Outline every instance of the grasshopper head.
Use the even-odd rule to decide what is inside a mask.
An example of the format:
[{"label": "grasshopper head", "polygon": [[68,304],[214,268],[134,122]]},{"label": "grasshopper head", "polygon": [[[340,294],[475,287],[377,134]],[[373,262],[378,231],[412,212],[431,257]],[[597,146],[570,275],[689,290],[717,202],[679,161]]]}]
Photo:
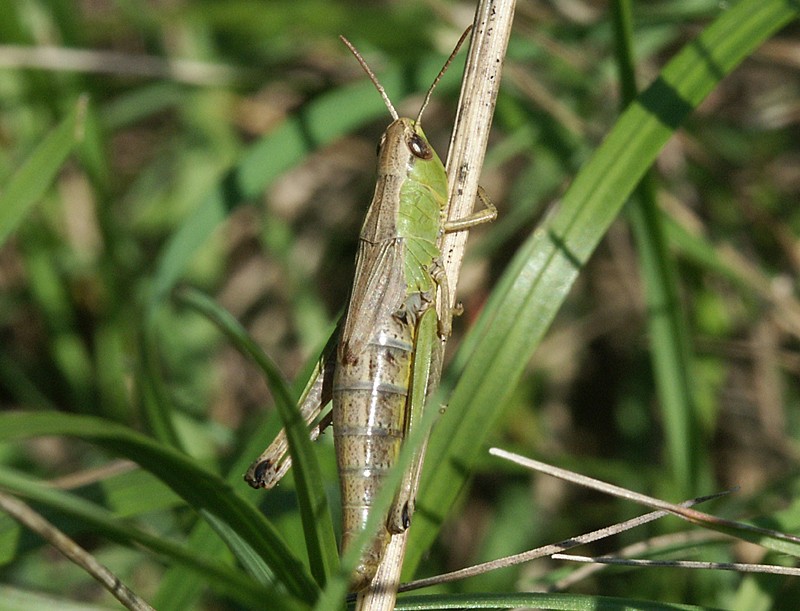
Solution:
[{"label": "grasshopper head", "polygon": [[403,166],[409,166],[419,161],[431,161],[437,157],[420,124],[415,120],[408,118],[399,118],[391,123],[384,132],[378,147],[379,168],[385,168]]},{"label": "grasshopper head", "polygon": [[400,118],[385,90],[366,62],[354,46],[345,37],[340,36],[341,40],[351,51],[380,94],[391,116],[393,121],[384,133],[379,146],[379,159],[382,161],[389,150],[398,147],[401,142],[405,142],[407,148],[415,159],[428,160],[437,158],[435,153],[428,143],[420,124],[422,115],[429,102],[434,89],[439,82],[471,30],[473,26],[468,26],[461,36],[451,54],[429,88],[427,92],[416,119]]}]

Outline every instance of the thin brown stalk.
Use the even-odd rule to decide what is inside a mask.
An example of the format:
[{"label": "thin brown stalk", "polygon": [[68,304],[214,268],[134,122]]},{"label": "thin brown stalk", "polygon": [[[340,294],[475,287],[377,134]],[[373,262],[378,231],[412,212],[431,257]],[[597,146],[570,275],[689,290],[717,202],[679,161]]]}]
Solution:
[{"label": "thin brown stalk", "polygon": [[567,554],[553,554],[552,559],[586,563],[639,567],[680,568],[685,569],[716,570],[726,570],[739,572],[784,575],[796,577],[800,576],[800,568],[775,565],[747,563],[734,563],[703,561],[632,559],[609,556],[593,557],[580,556]]},{"label": "thin brown stalk", "polygon": [[154,611],[150,605],[126,586],[106,567],[100,563],[90,554],[64,533],[28,505],[12,496],[0,492],[0,508],[16,520],[37,534],[57,549],[70,560],[82,568],[93,577],[121,603],[127,608],[133,611]]},{"label": "thin brown stalk", "polygon": [[800,537],[771,529],[763,528],[749,524],[729,520],[677,505],[585,476],[571,472],[522,456],[496,448],[490,448],[489,453],[530,469],[545,473],[576,484],[635,502],[657,510],[666,511],[691,523],[718,530],[737,530],[795,544],[800,544]]},{"label": "thin brown stalk", "polygon": [[231,84],[241,81],[246,74],[244,70],[224,65],[194,60],[166,58],[157,56],[125,53],[92,49],[71,49],[63,47],[44,46],[0,45],[0,66],[11,68],[28,68],[39,69],[55,72],[73,72],[133,76],[145,78],[164,78],[193,85],[208,86],[218,86],[222,84]]},{"label": "thin brown stalk", "polygon": [[[546,545],[535,549],[468,567],[455,571],[407,583],[400,586],[399,591],[403,592],[468,578],[549,556],[582,545],[612,536],[668,515],[667,511],[655,511],[628,520],[555,543]],[[705,497],[689,500],[681,504],[682,507],[689,507],[715,497]]]},{"label": "thin brown stalk", "polygon": [[[446,164],[448,178],[449,208],[448,219],[460,219],[466,217],[472,212],[478,193],[478,184],[485,154],[507,45],[510,34],[516,0],[481,0],[476,10],[469,52],[462,83],[460,99]],[[356,610],[387,611],[394,608],[407,540],[407,532],[393,537],[371,587],[358,596]],[[440,318],[455,305],[455,288],[457,284],[468,231],[458,231],[443,235],[441,246],[442,257],[449,290],[450,303],[436,302]],[[441,361],[434,366],[434,372],[441,372]],[[444,352],[443,344],[439,359]]]}]

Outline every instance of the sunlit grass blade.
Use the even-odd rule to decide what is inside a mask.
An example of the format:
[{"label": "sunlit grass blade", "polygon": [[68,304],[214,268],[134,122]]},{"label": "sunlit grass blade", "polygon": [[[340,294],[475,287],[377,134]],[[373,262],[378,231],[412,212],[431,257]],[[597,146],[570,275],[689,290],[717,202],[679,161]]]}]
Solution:
[{"label": "sunlit grass blade", "polygon": [[559,205],[521,247],[491,297],[472,334],[465,343],[456,363],[458,380],[444,416],[432,435],[415,522],[406,563],[413,567],[423,551],[429,547],[445,514],[452,506],[476,458],[477,450],[501,414],[526,366],[581,269],[639,181],[670,136],[723,77],[728,74],[762,42],[797,15],[799,10],[780,0],[744,0],[722,14],[668,64],[657,79],[631,104],[565,195]]}]

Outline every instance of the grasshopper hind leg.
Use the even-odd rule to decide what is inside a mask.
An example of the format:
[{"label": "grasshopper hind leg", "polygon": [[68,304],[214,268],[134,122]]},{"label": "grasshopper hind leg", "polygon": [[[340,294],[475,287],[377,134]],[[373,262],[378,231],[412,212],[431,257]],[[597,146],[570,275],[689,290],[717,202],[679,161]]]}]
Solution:
[{"label": "grasshopper hind leg", "polygon": [[[328,343],[311,379],[304,390],[300,400],[299,409],[300,415],[310,428],[310,438],[315,441],[319,436],[332,422],[332,413],[322,414],[324,406],[330,402],[332,397],[332,388],[331,383],[335,368],[334,352],[336,345],[335,334]],[[285,430],[281,430],[266,450],[252,463],[244,476],[245,481],[253,488],[273,488],[282,478],[291,466],[288,441]]]}]

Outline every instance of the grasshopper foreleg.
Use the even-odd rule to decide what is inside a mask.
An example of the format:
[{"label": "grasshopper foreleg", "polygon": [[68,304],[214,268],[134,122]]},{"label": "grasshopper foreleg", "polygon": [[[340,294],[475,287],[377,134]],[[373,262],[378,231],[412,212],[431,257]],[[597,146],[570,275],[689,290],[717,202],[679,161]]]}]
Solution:
[{"label": "grasshopper foreleg", "polygon": [[442,315],[438,320],[438,333],[440,338],[447,338],[451,334],[452,328],[453,309],[450,308],[450,296],[449,283],[440,257],[432,262],[429,271],[430,275],[440,292],[442,302],[445,306],[443,309]]},{"label": "grasshopper foreleg", "polygon": [[[452,330],[452,319],[454,315],[460,315],[464,308],[459,304],[450,309],[450,290],[448,280],[440,257],[433,261],[429,271],[432,278],[437,285],[441,294],[442,303],[447,305],[442,311],[438,326],[440,338],[448,338]],[[477,197],[485,207],[460,219],[446,221],[443,225],[444,233],[451,233],[466,230],[478,225],[493,221],[497,216],[497,210],[482,187],[478,186]]]},{"label": "grasshopper foreleg", "polygon": [[497,209],[491,201],[483,188],[478,186],[477,196],[483,205],[483,209],[476,211],[460,219],[448,220],[443,224],[444,232],[449,233],[466,230],[478,225],[493,221],[497,218]]}]

